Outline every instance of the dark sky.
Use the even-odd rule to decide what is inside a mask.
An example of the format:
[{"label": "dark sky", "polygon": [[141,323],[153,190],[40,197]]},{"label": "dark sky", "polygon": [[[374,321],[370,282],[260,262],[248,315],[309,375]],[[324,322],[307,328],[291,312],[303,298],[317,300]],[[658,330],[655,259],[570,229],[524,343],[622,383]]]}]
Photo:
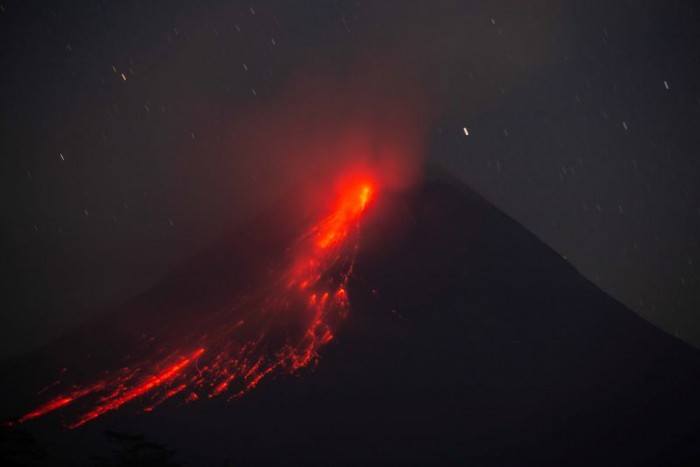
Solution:
[{"label": "dark sky", "polygon": [[[17,354],[47,340],[157,283],[181,262],[284,193],[311,171],[337,163],[338,152],[300,156],[288,134],[268,131],[301,120],[305,141],[316,139],[331,115],[362,101],[363,116],[394,108],[392,120],[415,114],[416,151],[441,164],[546,241],[599,286],[654,323],[700,346],[700,297],[697,268],[700,261],[700,94],[697,16],[693,2],[522,2],[500,1],[333,2],[25,1],[0,1],[2,195],[3,276],[0,331],[0,356]],[[404,127],[372,123],[369,131],[378,135]]]}]

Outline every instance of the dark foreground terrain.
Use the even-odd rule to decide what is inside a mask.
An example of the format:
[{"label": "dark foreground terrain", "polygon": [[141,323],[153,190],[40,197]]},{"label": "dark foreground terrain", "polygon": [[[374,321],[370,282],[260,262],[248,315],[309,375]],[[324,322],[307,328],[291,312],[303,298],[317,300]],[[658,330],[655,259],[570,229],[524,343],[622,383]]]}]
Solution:
[{"label": "dark foreground terrain", "polygon": [[[130,406],[72,431],[61,430],[59,415],[21,425],[46,452],[46,459],[84,463],[111,454],[103,431],[140,435],[177,452],[172,459],[198,465],[277,463],[309,465],[415,463],[419,464],[646,465],[700,462],[700,352],[652,326],[594,286],[561,257],[518,224],[467,189],[450,182],[430,182],[408,194],[381,193],[363,221],[361,246],[349,292],[352,310],[336,339],[323,349],[319,365],[298,375],[265,379],[255,391],[229,403],[217,398],[190,404],[168,403],[145,415]],[[7,419],[34,402],[33,389],[52,368],[89,351],[107,361],[112,350],[130,345],[137,322],[152,328],[163,320],[165,305],[188,303],[246,279],[245,268],[255,268],[250,242],[245,249],[223,242],[188,265],[183,273],[106,318],[32,354],[3,364],[1,371],[3,389],[2,414]],[[242,237],[262,242],[253,225]],[[188,307],[174,306],[184,318]],[[15,429],[6,436],[24,433]]]}]

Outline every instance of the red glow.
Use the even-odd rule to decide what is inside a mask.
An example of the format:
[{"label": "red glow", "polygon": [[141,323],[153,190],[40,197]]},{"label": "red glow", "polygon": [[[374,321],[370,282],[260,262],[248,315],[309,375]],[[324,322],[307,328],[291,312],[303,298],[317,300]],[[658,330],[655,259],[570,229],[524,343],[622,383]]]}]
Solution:
[{"label": "red glow", "polygon": [[77,427],[107,412],[118,408],[122,405],[136,398],[174,378],[185,368],[197,358],[203,354],[205,349],[202,348],[193,353],[190,357],[184,359],[177,363],[172,365],[156,375],[151,376],[142,381],[133,388],[125,390],[121,388],[117,388],[113,394],[104,399],[90,411],[82,416],[78,421],[69,426],[72,428]]},{"label": "red glow", "polygon": [[352,224],[365,209],[370,199],[372,192],[371,184],[368,182],[364,182],[347,191],[341,196],[339,204],[334,213],[325,220],[319,227],[317,239],[317,246],[324,249],[337,243],[343,241]]},{"label": "red glow", "polygon": [[[178,395],[186,402],[193,402],[203,396],[214,397],[225,394],[235,398],[256,387],[265,376],[273,372],[293,373],[317,360],[319,349],[333,339],[336,328],[349,311],[349,303],[346,291],[354,260],[358,237],[359,220],[374,195],[375,184],[368,180],[360,180],[344,185],[330,214],[308,230],[290,251],[289,265],[280,269],[271,283],[261,285],[258,292],[243,298],[233,296],[225,314],[203,335],[182,335],[178,347],[166,355],[156,352],[146,353],[139,363],[126,366],[115,372],[102,374],[92,385],[78,386],[57,395],[43,405],[19,418],[16,423],[22,423],[68,406],[77,406],[78,414],[70,416],[69,428],[75,428],[137,399],[146,399],[145,412]],[[295,324],[290,327],[279,323],[288,323],[291,315]]]},{"label": "red glow", "polygon": [[84,388],[75,388],[74,390],[55,398],[31,412],[26,414],[17,420],[17,423],[23,423],[27,421],[41,416],[68,405],[74,401],[95,391],[98,391],[104,389],[104,385],[101,381],[91,386]]}]

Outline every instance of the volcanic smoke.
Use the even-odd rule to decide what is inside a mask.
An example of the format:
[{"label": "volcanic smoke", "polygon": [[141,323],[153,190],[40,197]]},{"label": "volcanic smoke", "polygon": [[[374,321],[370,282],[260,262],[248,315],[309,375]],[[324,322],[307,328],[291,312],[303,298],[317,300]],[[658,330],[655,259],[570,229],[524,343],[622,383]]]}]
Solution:
[{"label": "volcanic smoke", "polygon": [[373,180],[361,179],[346,185],[331,212],[310,228],[287,249],[287,256],[269,281],[233,298],[224,306],[210,313],[204,330],[181,334],[172,346],[150,350],[134,363],[124,364],[116,370],[105,371],[88,384],[76,384],[67,387],[63,381],[52,384],[53,397],[11,423],[23,423],[61,409],[69,411],[66,427],[75,428],[135,400],[148,412],[171,397],[190,402],[200,398],[221,396],[233,399],[256,387],[262,378],[273,373],[292,374],[318,360],[320,349],[334,338],[337,327],[349,311],[347,284],[352,272],[359,239],[360,220],[377,189]]}]

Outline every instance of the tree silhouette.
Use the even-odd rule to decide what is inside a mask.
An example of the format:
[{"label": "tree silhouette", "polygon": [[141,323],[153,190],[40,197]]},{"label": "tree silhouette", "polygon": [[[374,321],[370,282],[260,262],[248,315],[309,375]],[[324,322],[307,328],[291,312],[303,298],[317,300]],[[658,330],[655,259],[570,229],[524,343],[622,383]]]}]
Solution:
[{"label": "tree silhouette", "polygon": [[134,435],[107,430],[104,433],[114,447],[112,458],[92,457],[96,466],[176,466],[180,464],[174,462],[173,457],[175,452],[167,449],[164,445],[149,441],[140,435]]},{"label": "tree silhouette", "polygon": [[28,432],[16,428],[0,427],[0,465],[7,466],[32,466],[53,465],[44,449],[37,442],[33,436]]}]

